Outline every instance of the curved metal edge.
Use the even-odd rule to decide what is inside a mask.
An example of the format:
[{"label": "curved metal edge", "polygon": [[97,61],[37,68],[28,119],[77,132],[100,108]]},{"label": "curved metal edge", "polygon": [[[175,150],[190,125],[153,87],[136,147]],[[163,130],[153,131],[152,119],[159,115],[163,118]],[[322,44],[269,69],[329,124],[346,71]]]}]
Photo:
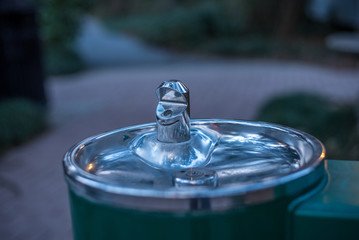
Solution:
[{"label": "curved metal edge", "polygon": [[[322,143],[314,137],[298,130],[279,125],[260,122],[233,120],[209,119],[199,119],[191,121],[193,125],[208,123],[226,123],[239,124],[257,127],[266,127],[283,131],[303,137],[314,149],[322,150],[313,153],[313,161],[308,165],[289,175],[281,177],[272,181],[268,182],[259,183],[239,189],[235,187],[224,189],[220,191],[210,191],[206,188],[196,188],[196,191],[181,193],[170,191],[157,191],[150,189],[141,191],[102,183],[95,180],[94,176],[77,166],[74,162],[74,157],[77,151],[83,146],[103,137],[119,132],[131,130],[139,128],[155,127],[155,123],[145,124],[114,130],[85,139],[72,147],[64,156],[63,165],[66,178],[70,189],[79,195],[92,201],[110,204],[114,206],[149,211],[172,211],[170,212],[201,210],[221,211],[264,203],[286,196],[294,195],[313,185],[321,179],[322,179],[325,173],[324,169],[325,149]],[[193,201],[206,202],[197,206],[204,206],[197,209],[192,209]]]},{"label": "curved metal edge", "polygon": [[271,187],[255,191],[245,192],[243,194],[235,195],[231,195],[184,198],[170,198],[152,197],[138,196],[109,193],[103,194],[103,191],[99,194],[98,189],[91,187],[83,187],[79,185],[68,177],[67,180],[71,190],[77,195],[89,201],[96,203],[108,204],[114,207],[137,210],[141,211],[158,212],[183,213],[190,212],[222,212],[249,207],[273,201],[285,197],[293,199],[303,193],[309,191],[321,183],[325,175],[324,167],[318,168],[311,174],[295,180],[289,184]]}]

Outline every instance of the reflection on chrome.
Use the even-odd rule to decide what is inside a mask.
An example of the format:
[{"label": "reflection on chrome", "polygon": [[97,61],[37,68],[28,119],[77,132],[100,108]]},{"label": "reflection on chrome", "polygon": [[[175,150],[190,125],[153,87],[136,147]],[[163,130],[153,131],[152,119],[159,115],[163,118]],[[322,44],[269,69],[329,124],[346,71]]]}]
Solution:
[{"label": "reflection on chrome", "polygon": [[94,164],[92,163],[90,163],[87,168],[88,171],[92,170],[94,168]]},{"label": "reflection on chrome", "polygon": [[[157,140],[156,135],[156,124],[143,125],[117,130],[85,140],[85,144],[78,144],[65,159],[65,165],[68,175],[79,180],[85,189],[88,187],[105,190],[91,197],[105,199],[109,201],[117,201],[111,194],[119,193],[131,196],[164,197],[171,199],[185,197],[212,196],[219,196],[231,194],[239,195],[246,193],[246,198],[250,191],[269,190],[274,186],[279,186],[315,172],[315,176],[307,184],[312,184],[316,177],[321,177],[323,164],[324,149],[320,142],[307,134],[269,124],[226,120],[196,120],[191,122],[191,137],[189,141],[178,143],[164,143]],[[183,170],[187,171],[194,168],[201,169],[214,173],[208,177],[194,181],[194,176],[187,180],[174,174]],[[202,187],[214,186],[210,191]],[[306,184],[302,184],[295,187],[305,188]],[[194,189],[186,185],[199,185]],[[84,190],[87,195],[92,192]]]}]

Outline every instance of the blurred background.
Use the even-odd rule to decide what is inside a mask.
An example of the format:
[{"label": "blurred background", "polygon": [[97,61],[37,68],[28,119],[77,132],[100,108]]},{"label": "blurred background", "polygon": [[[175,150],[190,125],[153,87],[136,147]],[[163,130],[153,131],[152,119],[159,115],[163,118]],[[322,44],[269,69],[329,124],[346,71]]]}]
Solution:
[{"label": "blurred background", "polygon": [[64,153],[75,143],[89,136],[121,127],[154,121],[157,101],[154,91],[163,80],[180,79],[191,89],[191,118],[217,118],[265,121],[297,128],[313,135],[325,143],[328,159],[359,160],[359,0],[153,0],[0,0],[0,239],[71,239],[71,224],[66,187],[63,177],[61,162]]}]

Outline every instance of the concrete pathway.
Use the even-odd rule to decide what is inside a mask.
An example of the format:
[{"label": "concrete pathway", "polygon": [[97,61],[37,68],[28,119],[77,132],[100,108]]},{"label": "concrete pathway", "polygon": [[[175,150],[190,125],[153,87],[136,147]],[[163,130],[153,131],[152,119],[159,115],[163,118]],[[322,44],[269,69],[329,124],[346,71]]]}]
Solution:
[{"label": "concrete pathway", "polygon": [[359,32],[341,32],[339,33],[335,33],[328,36],[325,40],[327,47],[333,50],[354,54],[359,54]]},{"label": "concrete pathway", "polygon": [[124,34],[114,33],[105,29],[99,21],[92,17],[89,16],[84,19],[81,31],[76,41],[76,49],[86,65],[92,67],[92,66],[115,65],[128,65],[141,63],[142,64],[155,64],[176,60],[179,56],[170,53],[164,49],[152,47],[137,39]]},{"label": "concrete pathway", "polygon": [[359,91],[359,70],[332,69],[299,63],[258,60],[239,60],[233,61],[202,62],[194,64],[172,64],[152,66],[101,69],[89,71],[69,76],[51,78],[47,85],[51,108],[50,115],[54,128],[35,139],[9,152],[0,158],[0,239],[5,240],[58,240],[71,239],[71,224],[66,185],[64,181],[61,162],[64,153],[75,143],[89,136],[108,130],[141,123],[153,122],[155,117],[156,97],[154,91],[163,80],[172,79],[179,79],[184,81],[191,91],[191,112],[193,118],[211,118],[252,119],[260,106],[273,95],[297,91],[308,91],[324,95],[336,101],[356,101]]}]

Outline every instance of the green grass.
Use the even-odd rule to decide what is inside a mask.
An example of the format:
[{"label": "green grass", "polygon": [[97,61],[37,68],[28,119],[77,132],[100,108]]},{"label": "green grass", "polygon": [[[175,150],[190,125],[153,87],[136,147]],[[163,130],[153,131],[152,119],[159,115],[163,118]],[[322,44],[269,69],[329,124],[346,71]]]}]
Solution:
[{"label": "green grass", "polygon": [[19,144],[33,137],[41,132],[45,129],[46,125],[46,115],[44,107],[25,99],[8,99],[0,102],[0,152],[1,152],[11,147]]},{"label": "green grass", "polygon": [[343,105],[334,103],[320,96],[306,93],[296,93],[293,94],[276,97],[266,103],[259,112],[256,119],[260,121],[270,122],[280,124],[301,130],[310,134],[316,137],[323,142],[327,150],[327,156],[331,159],[359,159],[359,152],[356,147],[359,146],[359,137],[356,126],[358,120],[355,113],[355,109],[353,105]]}]

